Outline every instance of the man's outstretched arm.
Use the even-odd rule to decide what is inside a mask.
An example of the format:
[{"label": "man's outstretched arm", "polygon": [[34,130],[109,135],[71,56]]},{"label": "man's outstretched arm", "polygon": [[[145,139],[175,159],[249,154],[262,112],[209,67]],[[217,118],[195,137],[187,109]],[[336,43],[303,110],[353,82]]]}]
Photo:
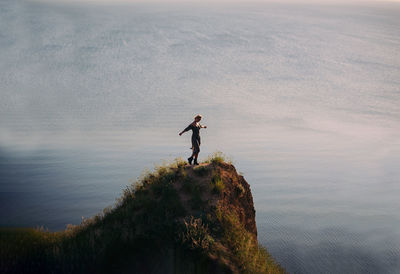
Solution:
[{"label": "man's outstretched arm", "polygon": [[184,133],[190,130],[190,126],[192,125],[189,125],[189,126],[184,129],[184,130],[179,133],[180,136]]}]

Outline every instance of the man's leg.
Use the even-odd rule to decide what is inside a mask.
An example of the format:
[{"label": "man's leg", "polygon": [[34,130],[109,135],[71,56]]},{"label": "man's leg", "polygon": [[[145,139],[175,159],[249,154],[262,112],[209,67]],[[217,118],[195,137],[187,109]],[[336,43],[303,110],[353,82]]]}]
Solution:
[{"label": "man's leg", "polygon": [[193,160],[194,154],[195,156],[194,149],[193,147],[192,149],[192,155],[188,158],[188,162],[191,166]]},{"label": "man's leg", "polygon": [[197,159],[198,157],[199,152],[198,152],[194,154],[194,164],[197,165],[198,165]]}]

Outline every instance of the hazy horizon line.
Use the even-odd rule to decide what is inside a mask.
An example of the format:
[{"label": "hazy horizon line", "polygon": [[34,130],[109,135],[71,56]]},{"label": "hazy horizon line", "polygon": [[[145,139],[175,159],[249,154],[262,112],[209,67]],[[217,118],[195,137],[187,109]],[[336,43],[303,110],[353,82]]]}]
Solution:
[{"label": "hazy horizon line", "polygon": [[79,3],[85,3],[108,4],[128,4],[139,3],[144,4],[148,3],[155,4],[164,4],[168,3],[177,4],[226,4],[230,3],[235,4],[250,4],[273,3],[278,3],[309,4],[353,4],[355,3],[360,4],[393,3],[400,3],[400,0],[251,0],[249,1],[243,0],[183,0],[26,0],[32,2],[46,2],[53,3],[57,2],[64,3],[70,3],[74,4]]}]

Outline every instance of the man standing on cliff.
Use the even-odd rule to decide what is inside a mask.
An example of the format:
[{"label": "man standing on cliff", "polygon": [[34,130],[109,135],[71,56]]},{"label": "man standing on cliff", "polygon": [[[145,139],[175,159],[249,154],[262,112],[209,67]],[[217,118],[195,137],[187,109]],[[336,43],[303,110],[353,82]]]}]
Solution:
[{"label": "man standing on cliff", "polygon": [[179,134],[180,136],[185,132],[192,130],[192,136],[191,140],[192,144],[191,150],[192,148],[192,154],[188,159],[189,164],[191,165],[194,158],[194,165],[199,165],[197,161],[199,152],[200,152],[200,142],[201,144],[199,132],[201,128],[206,128],[208,127],[199,123],[203,116],[199,114],[194,117],[194,121],[181,132]]}]

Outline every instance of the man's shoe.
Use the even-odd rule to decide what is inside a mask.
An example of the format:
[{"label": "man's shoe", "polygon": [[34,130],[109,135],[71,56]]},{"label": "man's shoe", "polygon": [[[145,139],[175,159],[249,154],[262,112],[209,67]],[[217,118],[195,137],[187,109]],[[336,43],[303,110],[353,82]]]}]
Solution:
[{"label": "man's shoe", "polygon": [[189,159],[188,157],[188,161],[191,166],[192,164],[192,162],[193,158],[191,156]]},{"label": "man's shoe", "polygon": [[199,165],[199,164],[195,159],[194,165]]}]

